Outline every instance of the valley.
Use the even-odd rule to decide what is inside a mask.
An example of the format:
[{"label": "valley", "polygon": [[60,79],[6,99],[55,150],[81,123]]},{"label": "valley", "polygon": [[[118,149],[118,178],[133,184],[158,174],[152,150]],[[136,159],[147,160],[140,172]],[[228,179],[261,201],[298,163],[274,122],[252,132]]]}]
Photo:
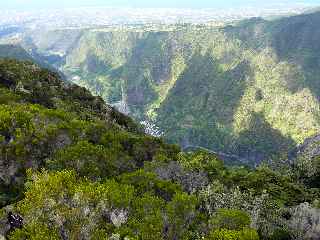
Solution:
[{"label": "valley", "polygon": [[[152,12],[128,11],[126,20],[118,11],[103,18],[104,9],[75,9],[73,13],[54,10],[29,12],[0,16],[0,26],[3,20],[15,22],[0,27],[0,240],[246,240],[318,240],[320,235],[320,47],[320,13],[317,9],[264,18],[257,12],[254,18],[230,15],[231,21],[206,22],[206,12],[178,10],[170,12],[175,16],[180,14],[192,22],[181,22],[164,10],[163,16],[153,16]],[[109,17],[116,23],[103,25],[98,21],[110,21]]]},{"label": "valley", "polygon": [[140,121],[146,121],[157,127],[169,142],[178,143],[183,147],[194,145],[248,159],[248,163],[256,163],[285,155],[306,139],[319,132],[320,125],[318,120],[320,111],[319,98],[320,89],[318,84],[319,68],[319,50],[316,39],[320,38],[320,32],[313,29],[320,21],[320,13],[316,12],[308,14],[295,16],[269,21],[260,18],[245,20],[235,24],[217,27],[205,25],[171,25],[167,26],[77,29],[65,29],[49,30],[44,34],[37,31],[25,33],[29,38],[21,38],[21,46],[43,56],[47,56],[47,61],[66,75],[67,79],[88,89],[125,113]]}]

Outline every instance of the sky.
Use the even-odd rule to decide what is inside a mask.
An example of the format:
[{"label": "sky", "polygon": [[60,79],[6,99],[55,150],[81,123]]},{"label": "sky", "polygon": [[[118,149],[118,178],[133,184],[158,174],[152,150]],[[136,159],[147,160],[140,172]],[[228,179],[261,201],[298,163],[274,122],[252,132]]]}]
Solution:
[{"label": "sky", "polygon": [[156,8],[160,7],[189,8],[219,8],[242,7],[268,5],[277,5],[281,4],[291,6],[297,4],[316,5],[320,5],[320,0],[270,0],[266,1],[262,0],[0,0],[0,9],[17,9],[21,10],[28,9],[38,9],[61,8],[66,8],[81,7],[90,6],[95,7],[95,6],[118,7],[152,7]]}]

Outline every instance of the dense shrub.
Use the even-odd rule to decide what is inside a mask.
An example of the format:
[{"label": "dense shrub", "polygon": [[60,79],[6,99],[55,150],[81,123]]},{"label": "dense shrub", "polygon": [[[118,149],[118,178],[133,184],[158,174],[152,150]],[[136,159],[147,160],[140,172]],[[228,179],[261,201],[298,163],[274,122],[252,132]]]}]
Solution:
[{"label": "dense shrub", "polygon": [[[141,133],[139,128],[131,120],[104,104],[102,100],[91,95],[84,89],[61,82],[55,74],[42,70],[30,63],[22,63],[0,60],[0,67],[0,105],[0,203],[3,208],[0,212],[0,239],[4,234],[9,239],[36,239],[74,239],[179,240],[221,239],[232,240],[254,240],[261,239],[284,240],[289,238],[308,239],[317,239],[320,194],[317,183],[317,161],[306,162],[307,172],[297,166],[278,169],[275,164],[271,166],[263,165],[254,169],[247,167],[229,167],[215,155],[200,151],[189,153],[181,153],[179,146],[166,144],[164,140]],[[6,216],[11,210],[23,218],[23,228],[11,228]]]}]

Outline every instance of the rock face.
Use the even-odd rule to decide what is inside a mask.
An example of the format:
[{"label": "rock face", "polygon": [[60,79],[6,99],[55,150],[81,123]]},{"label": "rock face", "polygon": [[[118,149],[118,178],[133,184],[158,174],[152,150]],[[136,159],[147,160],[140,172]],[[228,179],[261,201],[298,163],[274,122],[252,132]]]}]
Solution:
[{"label": "rock face", "polygon": [[297,234],[295,235],[295,239],[306,239],[315,240],[319,239],[320,233],[320,210],[316,208],[314,208],[307,203],[303,203],[296,207],[291,210],[292,217],[289,223],[289,227],[296,230]]}]

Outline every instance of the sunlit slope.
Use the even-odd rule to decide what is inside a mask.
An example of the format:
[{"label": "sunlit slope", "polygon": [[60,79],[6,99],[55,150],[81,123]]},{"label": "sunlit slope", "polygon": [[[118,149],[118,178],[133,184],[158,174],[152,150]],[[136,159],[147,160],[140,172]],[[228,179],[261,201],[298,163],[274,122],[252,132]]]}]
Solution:
[{"label": "sunlit slope", "polygon": [[[78,34],[72,46],[66,46],[66,56],[62,68],[69,78],[129,113],[137,119],[146,119],[154,122],[163,130],[165,137],[171,141],[181,143],[184,147],[193,146],[205,147],[213,150],[231,153],[257,161],[284,154],[306,138],[319,132],[319,105],[318,98],[320,91],[318,81],[320,74],[319,46],[320,32],[316,26],[320,23],[320,13],[314,13],[271,21],[257,19],[247,20],[234,25],[221,28],[181,25],[177,26],[133,28],[110,29],[95,29],[85,30]],[[70,30],[66,30],[66,39],[70,34]]]}]

